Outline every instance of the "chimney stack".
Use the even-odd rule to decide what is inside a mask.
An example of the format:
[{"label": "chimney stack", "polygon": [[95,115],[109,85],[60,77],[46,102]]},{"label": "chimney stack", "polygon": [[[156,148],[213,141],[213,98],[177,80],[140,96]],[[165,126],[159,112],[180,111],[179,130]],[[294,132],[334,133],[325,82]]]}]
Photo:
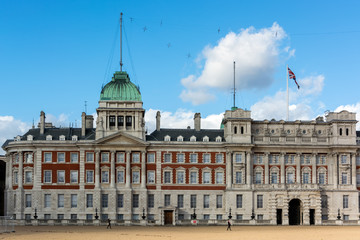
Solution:
[{"label": "chimney stack", "polygon": [[44,134],[45,130],[45,113],[42,111],[41,110],[40,117],[40,134]]},{"label": "chimney stack", "polygon": [[201,114],[199,113],[195,113],[194,118],[194,128],[196,131],[200,131],[201,127]]},{"label": "chimney stack", "polygon": [[81,136],[85,136],[86,132],[86,120],[85,122],[86,117],[86,113],[84,112],[82,112],[81,119],[82,119]]},{"label": "chimney stack", "polygon": [[156,115],[156,130],[159,131],[160,131],[160,117],[161,119],[160,111],[158,111]]},{"label": "chimney stack", "polygon": [[92,129],[93,127],[93,121],[94,119],[92,115],[86,115],[84,111],[81,116],[82,117],[82,121],[81,136],[85,136],[86,134],[86,129]]}]

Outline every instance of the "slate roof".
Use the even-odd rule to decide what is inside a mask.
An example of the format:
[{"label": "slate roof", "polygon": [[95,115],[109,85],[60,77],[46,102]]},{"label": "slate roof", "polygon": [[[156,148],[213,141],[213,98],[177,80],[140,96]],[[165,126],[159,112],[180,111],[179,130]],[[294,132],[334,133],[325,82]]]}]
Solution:
[{"label": "slate roof", "polygon": [[221,137],[223,142],[225,141],[224,138],[224,130],[222,129],[202,129],[199,131],[194,130],[196,129],[161,129],[158,131],[156,130],[149,135],[146,136],[146,141],[164,141],[164,137],[168,135],[169,137],[170,135],[170,141],[177,141],[177,136],[181,136],[183,137],[183,141],[190,141],[190,137],[195,136],[197,142],[201,142],[203,141],[203,137],[208,136],[210,142],[214,142],[216,141],[216,137],[220,136]]}]

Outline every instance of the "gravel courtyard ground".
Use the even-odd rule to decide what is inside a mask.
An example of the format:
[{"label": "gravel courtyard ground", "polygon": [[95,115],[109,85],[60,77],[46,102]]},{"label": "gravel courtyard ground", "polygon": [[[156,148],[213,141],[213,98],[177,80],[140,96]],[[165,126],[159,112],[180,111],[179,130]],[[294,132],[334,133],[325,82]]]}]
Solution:
[{"label": "gravel courtyard ground", "polygon": [[152,239],[159,240],[201,239],[212,240],[302,240],[360,240],[360,226],[233,226],[231,231],[226,231],[226,226],[190,226],[186,227],[160,226],[143,227],[133,226],[113,226],[112,229],[106,229],[106,226],[69,226],[65,227],[55,226],[15,226],[15,233],[4,233],[0,234],[0,239],[33,240],[91,240],[95,240],[99,239],[106,240],[148,240]]}]

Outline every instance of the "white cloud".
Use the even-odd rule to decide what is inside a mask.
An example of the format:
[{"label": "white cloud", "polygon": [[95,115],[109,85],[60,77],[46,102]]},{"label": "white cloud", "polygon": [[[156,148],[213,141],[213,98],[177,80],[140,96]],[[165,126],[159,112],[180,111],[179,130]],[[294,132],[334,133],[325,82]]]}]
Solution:
[{"label": "white cloud", "polygon": [[[145,116],[146,128],[149,134],[156,129],[156,115],[157,111],[160,111],[161,115],[161,119],[160,124],[161,128],[187,128],[189,125],[192,129],[194,126],[194,120],[193,120],[195,112],[183,109],[179,109],[174,112],[163,111],[158,110],[154,109],[150,109],[146,111]],[[223,117],[223,113],[219,114],[215,114],[209,115],[205,117],[202,116],[201,123],[201,129],[219,129]]]},{"label": "white cloud", "polygon": [[257,31],[252,27],[242,30],[237,34],[233,32],[228,33],[225,37],[219,40],[218,45],[213,47],[209,46],[205,47],[198,61],[203,61],[202,71],[199,76],[191,75],[182,79],[181,82],[185,88],[179,97],[184,101],[190,101],[195,105],[210,101],[216,98],[208,91],[211,89],[215,90],[226,91],[233,87],[233,61],[236,61],[236,84],[238,89],[259,89],[268,87],[273,81],[273,74],[277,65],[280,55],[284,54],[289,57],[294,55],[294,51],[288,47],[280,49],[280,43],[286,36],[285,32],[276,22],[269,28],[261,29]]},{"label": "white cloud", "polygon": [[[325,79],[323,75],[316,76],[311,76],[303,78],[297,79],[300,86],[300,90],[295,90],[289,89],[289,96],[290,100],[289,109],[289,120],[308,120],[313,118],[314,114],[312,107],[314,97],[320,94],[322,91]],[[286,91],[279,91],[273,96],[267,96],[258,102],[251,106],[252,118],[256,120],[270,119],[274,119],[278,120],[282,119],[286,120]],[[323,107],[323,102],[318,102],[319,107]],[[290,85],[294,83],[289,82]]]},{"label": "white cloud", "polygon": [[[346,110],[350,112],[355,112],[356,114],[356,118],[359,122],[360,120],[360,102],[358,102],[358,103],[350,105],[342,105],[336,108],[335,111],[335,112],[339,112],[343,110]],[[359,130],[360,130],[360,126],[358,123],[356,129]]]}]

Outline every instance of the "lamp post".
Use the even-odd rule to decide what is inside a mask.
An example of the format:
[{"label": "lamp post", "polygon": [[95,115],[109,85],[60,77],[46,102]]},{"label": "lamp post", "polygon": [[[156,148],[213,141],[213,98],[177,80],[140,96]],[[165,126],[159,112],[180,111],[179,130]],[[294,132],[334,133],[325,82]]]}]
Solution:
[{"label": "lamp post", "polygon": [[255,215],[254,210],[253,208],[252,211],[251,220],[254,220],[255,219]]},{"label": "lamp post", "polygon": [[145,212],[145,208],[143,208],[143,210],[142,219],[145,220],[146,218]]},{"label": "lamp post", "polygon": [[194,212],[191,216],[193,220],[195,220],[197,215],[196,214],[196,209],[194,207]]},{"label": "lamp post", "polygon": [[99,217],[98,214],[98,209],[96,207],[95,211],[96,211],[95,218],[97,221]]},{"label": "lamp post", "polygon": [[232,219],[231,210],[231,208],[229,208],[229,213],[228,218],[231,219]]},{"label": "lamp post", "polygon": [[37,208],[35,208],[34,220],[35,219],[37,219],[38,218],[37,213]]},{"label": "lamp post", "polygon": [[340,209],[338,207],[338,212],[337,219],[340,220],[341,220],[341,218]]}]

